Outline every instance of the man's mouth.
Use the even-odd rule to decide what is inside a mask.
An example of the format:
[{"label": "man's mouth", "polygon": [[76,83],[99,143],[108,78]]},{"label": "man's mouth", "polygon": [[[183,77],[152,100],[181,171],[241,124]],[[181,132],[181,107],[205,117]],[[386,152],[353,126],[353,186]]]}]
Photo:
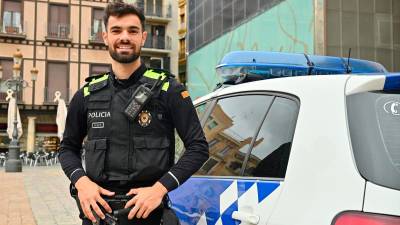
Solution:
[{"label": "man's mouth", "polygon": [[133,49],[133,47],[129,45],[119,45],[118,44],[117,49],[124,50],[128,50]]}]

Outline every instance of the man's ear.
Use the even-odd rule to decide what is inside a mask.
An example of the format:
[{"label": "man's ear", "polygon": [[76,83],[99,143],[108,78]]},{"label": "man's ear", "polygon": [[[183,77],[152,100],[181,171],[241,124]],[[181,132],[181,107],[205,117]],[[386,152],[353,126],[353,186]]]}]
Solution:
[{"label": "man's ear", "polygon": [[108,33],[106,32],[102,32],[102,34],[103,40],[105,45],[108,46]]},{"label": "man's ear", "polygon": [[141,46],[143,47],[147,38],[147,33],[148,35],[147,31],[143,31],[142,36],[142,41]]}]

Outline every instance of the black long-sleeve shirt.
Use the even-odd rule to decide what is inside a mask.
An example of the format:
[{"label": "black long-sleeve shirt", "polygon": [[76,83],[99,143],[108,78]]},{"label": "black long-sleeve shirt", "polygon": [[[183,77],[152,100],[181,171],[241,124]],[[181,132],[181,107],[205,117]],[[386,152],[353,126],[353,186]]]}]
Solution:
[{"label": "black long-sleeve shirt", "polygon": [[[182,156],[178,161],[165,175],[160,178],[159,182],[163,184],[169,192],[187,180],[193,173],[195,173],[208,158],[208,146],[198,118],[190,97],[186,97],[185,88],[173,79],[170,78],[168,90],[160,95],[161,102],[165,106],[174,125],[178,133],[184,144],[186,150]],[[87,133],[87,100],[84,96],[83,88],[76,92],[70,103],[68,111],[63,139],[61,143],[59,157],[60,162],[65,173],[74,185],[79,178],[86,175],[82,165],[80,151],[82,147],[82,143]],[[110,72],[112,83],[116,89],[124,89],[136,83],[142,76],[147,68],[142,64],[127,80],[118,80],[112,72]]]}]

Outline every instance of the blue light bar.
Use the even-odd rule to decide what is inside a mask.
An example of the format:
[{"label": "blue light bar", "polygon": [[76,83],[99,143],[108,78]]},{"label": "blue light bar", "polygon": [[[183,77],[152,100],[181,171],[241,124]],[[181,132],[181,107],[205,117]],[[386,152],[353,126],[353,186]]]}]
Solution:
[{"label": "blue light bar", "polygon": [[386,75],[384,86],[384,91],[399,91],[400,89],[400,73],[388,73],[390,74]]},{"label": "blue light bar", "polygon": [[243,74],[250,75],[256,75],[266,79],[280,77],[294,76],[311,75],[348,74],[388,74],[387,70],[380,64],[375,62],[350,58],[350,59],[345,58],[328,56],[308,55],[296,53],[269,52],[263,51],[233,51],[224,56],[219,65],[216,66],[217,73],[222,76],[223,79],[227,80],[232,79],[236,76]]}]

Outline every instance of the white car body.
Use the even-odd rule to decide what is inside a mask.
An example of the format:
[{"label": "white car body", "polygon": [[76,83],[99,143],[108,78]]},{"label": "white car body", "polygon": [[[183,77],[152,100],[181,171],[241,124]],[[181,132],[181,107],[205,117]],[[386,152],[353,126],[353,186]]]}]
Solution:
[{"label": "white car body", "polygon": [[[306,225],[330,225],[341,212],[348,211],[365,212],[389,215],[400,216],[400,191],[375,184],[366,180],[360,173],[355,162],[349,130],[346,103],[346,96],[368,91],[383,90],[385,79],[384,75],[365,76],[359,75],[326,75],[324,76],[307,76],[272,79],[247,83],[223,88],[194,101],[195,106],[217,97],[235,94],[252,92],[263,93],[275,93],[293,96],[299,100],[299,110],[291,147],[289,160],[284,180],[266,179],[275,182],[279,182],[279,186],[261,202],[256,201],[260,186],[254,185],[243,194],[237,198],[235,187],[241,179],[254,180],[258,182],[261,178],[241,177],[227,178],[233,180],[232,184],[219,196],[220,208],[227,202],[238,201],[237,210],[231,213],[232,221],[219,219],[213,220],[207,219],[206,214],[198,215],[199,219],[194,221],[200,225],[223,224],[231,224]],[[175,196],[179,188],[171,194],[174,206],[179,205],[181,200]],[[201,179],[224,179],[219,177],[200,176]],[[181,207],[174,207],[174,209],[183,211]],[[184,225],[191,222],[181,221]]]}]

